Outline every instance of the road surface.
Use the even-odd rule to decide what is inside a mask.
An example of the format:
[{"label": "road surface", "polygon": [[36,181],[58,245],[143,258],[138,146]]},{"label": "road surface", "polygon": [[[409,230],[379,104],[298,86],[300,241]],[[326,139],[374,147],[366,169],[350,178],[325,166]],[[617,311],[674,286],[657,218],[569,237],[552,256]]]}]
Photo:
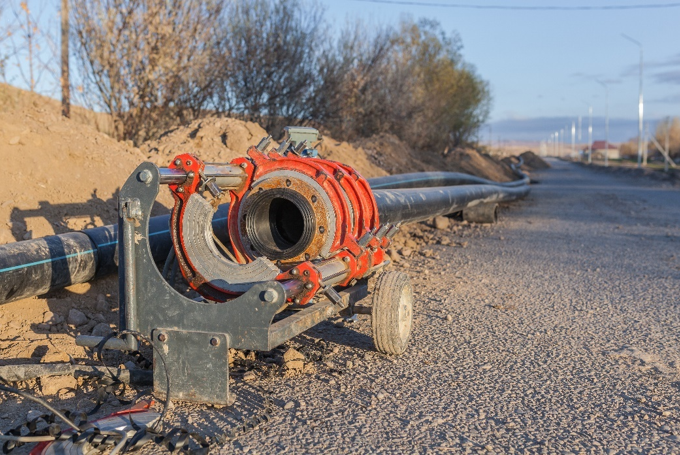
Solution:
[{"label": "road surface", "polygon": [[[369,316],[340,328],[330,322],[298,339],[298,345],[321,346],[326,354],[313,374],[235,383],[233,388],[243,416],[256,415],[261,402],[260,387],[270,392],[276,405],[270,421],[222,448],[223,453],[513,453],[680,453],[680,191],[647,181],[607,175],[568,163],[552,161],[553,169],[532,176],[540,181],[527,199],[504,208],[498,226],[457,231],[466,239],[467,247],[436,245],[430,246],[441,259],[413,258],[408,269],[418,293],[413,338],[406,354],[392,360],[372,350]],[[197,429],[223,426],[221,411],[197,411],[190,420]]]}]

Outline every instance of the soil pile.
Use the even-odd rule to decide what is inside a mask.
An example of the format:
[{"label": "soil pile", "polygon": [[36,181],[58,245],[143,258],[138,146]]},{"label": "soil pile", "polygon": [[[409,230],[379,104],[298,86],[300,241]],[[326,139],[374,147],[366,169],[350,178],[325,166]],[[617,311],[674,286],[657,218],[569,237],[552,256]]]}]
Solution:
[{"label": "soil pile", "polygon": [[[61,117],[59,105],[53,100],[34,94],[18,91],[3,85],[0,89],[0,156],[7,167],[0,195],[0,244],[112,223],[116,221],[117,191],[131,173],[145,158],[139,150],[117,141],[91,126]],[[169,197],[160,201],[169,204]]]},{"label": "soil pile", "polygon": [[[183,153],[192,153],[207,162],[228,162],[238,157],[244,156],[249,147],[255,145],[268,134],[259,124],[231,118],[208,118],[194,121],[190,125],[175,128],[161,135],[158,140],[150,141],[142,145],[141,149],[149,160],[160,166],[166,166],[177,155]],[[320,155],[324,158],[348,164],[355,168],[360,174],[368,178],[388,174],[372,161],[363,149],[354,147],[348,143],[337,141],[331,137],[325,136],[318,148]],[[273,147],[279,146],[274,142]]]},{"label": "soil pile", "polygon": [[520,155],[524,163],[522,167],[530,171],[540,170],[547,169],[551,167],[547,162],[533,152],[531,151],[526,151]]},{"label": "soil pile", "polygon": [[462,172],[497,181],[510,181],[516,178],[510,166],[490,156],[471,149],[458,148],[442,154],[434,152],[417,152],[413,150],[392,134],[380,134],[367,139],[362,139],[355,142],[355,146],[364,149],[374,163],[392,174],[429,171],[441,171]]}]

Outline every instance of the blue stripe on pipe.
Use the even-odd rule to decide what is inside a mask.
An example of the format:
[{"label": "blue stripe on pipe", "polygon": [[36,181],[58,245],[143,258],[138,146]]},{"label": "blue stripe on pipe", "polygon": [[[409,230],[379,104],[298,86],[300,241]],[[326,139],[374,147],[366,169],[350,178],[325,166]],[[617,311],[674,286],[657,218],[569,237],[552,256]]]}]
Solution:
[{"label": "blue stripe on pipe", "polygon": [[67,259],[76,256],[83,254],[87,254],[96,252],[96,250],[88,250],[86,251],[74,253],[67,255],[54,258],[47,259],[27,264],[23,264],[6,268],[0,270],[0,273],[14,270],[24,268],[31,266],[43,264],[55,261]]},{"label": "blue stripe on pipe", "polygon": [[[93,253],[97,251],[96,249],[90,250],[74,253],[68,255],[62,256],[55,258],[51,258],[26,264],[23,264],[5,268],[4,269],[0,269],[0,273],[11,271],[28,267],[66,259],[80,255]],[[149,234],[149,237],[171,232],[169,230],[159,231]],[[117,244],[118,240],[99,245],[100,248],[103,247]],[[215,219],[212,221],[223,221],[227,219],[227,217],[223,217],[221,218]]]}]

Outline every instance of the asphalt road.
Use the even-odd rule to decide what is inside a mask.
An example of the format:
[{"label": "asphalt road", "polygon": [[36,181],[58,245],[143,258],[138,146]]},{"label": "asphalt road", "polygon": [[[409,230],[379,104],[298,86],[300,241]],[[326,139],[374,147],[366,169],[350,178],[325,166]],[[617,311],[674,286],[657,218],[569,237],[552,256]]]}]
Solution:
[{"label": "asphalt road", "polygon": [[[441,259],[420,257],[410,261],[409,273],[417,290],[414,331],[408,352],[399,358],[387,358],[374,351],[370,337],[370,317],[362,316],[359,322],[340,328],[328,322],[296,340],[298,346],[324,347],[328,354],[316,367],[317,373],[288,378],[279,377],[235,384],[237,419],[259,413],[263,389],[271,392],[276,407],[269,421],[223,447],[223,453],[494,453],[680,453],[680,191],[653,182],[603,174],[572,164],[554,161],[552,169],[532,176],[540,181],[526,200],[504,207],[498,226],[457,231],[467,242],[466,248],[440,245],[430,246]],[[221,411],[195,411],[189,425],[207,431],[224,423]]]}]

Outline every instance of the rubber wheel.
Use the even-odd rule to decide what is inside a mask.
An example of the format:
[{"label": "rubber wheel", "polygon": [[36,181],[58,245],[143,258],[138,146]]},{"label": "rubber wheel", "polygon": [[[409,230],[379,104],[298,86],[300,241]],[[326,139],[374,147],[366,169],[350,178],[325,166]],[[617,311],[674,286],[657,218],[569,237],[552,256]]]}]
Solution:
[{"label": "rubber wheel", "polygon": [[413,310],[413,292],[408,275],[398,271],[388,271],[382,273],[378,278],[373,292],[372,317],[372,328],[374,344],[379,352],[390,355],[399,355],[405,351],[409,340],[412,326]]}]

